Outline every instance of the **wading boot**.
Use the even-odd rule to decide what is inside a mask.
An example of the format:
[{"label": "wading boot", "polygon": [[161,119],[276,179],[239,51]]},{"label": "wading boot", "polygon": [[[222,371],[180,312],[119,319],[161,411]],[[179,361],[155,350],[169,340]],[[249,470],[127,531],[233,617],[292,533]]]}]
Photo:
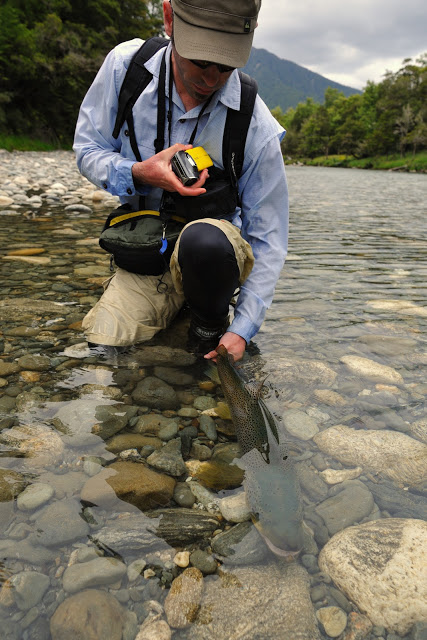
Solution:
[{"label": "wading boot", "polygon": [[229,325],[229,320],[228,316],[221,322],[214,325],[210,324],[194,315],[192,315],[188,332],[187,350],[196,355],[204,355],[215,349],[218,345],[220,339]]}]

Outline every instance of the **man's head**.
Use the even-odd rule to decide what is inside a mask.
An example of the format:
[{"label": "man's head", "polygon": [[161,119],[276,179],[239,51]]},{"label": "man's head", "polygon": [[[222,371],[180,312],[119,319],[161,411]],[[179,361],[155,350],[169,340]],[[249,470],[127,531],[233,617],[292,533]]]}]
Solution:
[{"label": "man's head", "polygon": [[173,31],[174,43],[176,50],[181,57],[191,60],[214,62],[232,68],[243,67],[248,60],[251,50],[254,30],[257,25],[257,19],[261,4],[261,0],[170,0],[173,12]]}]

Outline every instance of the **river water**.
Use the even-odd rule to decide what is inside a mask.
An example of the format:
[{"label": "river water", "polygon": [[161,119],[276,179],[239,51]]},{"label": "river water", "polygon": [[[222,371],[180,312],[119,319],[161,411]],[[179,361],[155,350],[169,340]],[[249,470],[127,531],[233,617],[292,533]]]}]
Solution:
[{"label": "river water", "polygon": [[234,432],[221,404],[222,392],[209,373],[182,349],[188,320],[183,314],[173,327],[148,345],[119,356],[88,351],[81,330],[80,321],[102,292],[101,282],[109,275],[109,259],[95,241],[113,200],[106,200],[77,175],[71,154],[3,154],[0,194],[12,201],[0,207],[2,248],[0,397],[0,638],[27,640],[59,640],[72,631],[77,638],[142,639],[156,638],[294,640],[419,637],[427,618],[422,562],[426,555],[427,384],[425,380],[427,323],[426,252],[427,179],[424,175],[288,166],[291,209],[289,254],[268,317],[240,367],[245,378],[265,379],[263,396],[276,416],[300,480],[308,542],[296,560],[287,563],[272,554],[249,521],[239,478],[229,465],[237,453]]}]

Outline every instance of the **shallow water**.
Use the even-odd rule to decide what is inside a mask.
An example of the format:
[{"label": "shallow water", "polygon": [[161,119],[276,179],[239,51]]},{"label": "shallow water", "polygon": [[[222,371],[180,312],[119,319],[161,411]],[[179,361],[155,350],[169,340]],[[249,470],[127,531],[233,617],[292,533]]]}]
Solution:
[{"label": "shallow water", "polygon": [[[426,176],[340,169],[289,167],[287,172],[291,197],[290,253],[265,322],[241,368],[247,378],[266,376],[266,400],[278,418],[282,435],[295,444],[300,470],[306,521],[314,534],[313,545],[296,560],[297,569],[283,568],[273,556],[260,552],[257,564],[235,568],[214,552],[219,568],[243,583],[244,597],[229,595],[236,617],[220,621],[226,605],[215,593],[216,576],[204,568],[206,595],[194,624],[175,632],[174,638],[214,638],[229,637],[282,639],[328,637],[312,618],[314,610],[337,605],[344,613],[367,612],[357,594],[335,586],[318,567],[318,552],[333,535],[352,525],[399,518],[412,521],[426,518],[426,389],[427,282],[426,245],[427,181]],[[204,449],[189,449],[188,440],[181,438],[185,462],[209,455],[206,449],[234,441],[226,421],[216,418],[218,441],[200,431],[200,412],[215,406],[222,397],[199,366],[189,364],[170,351],[165,363],[168,369],[179,363],[179,373],[169,384],[178,393],[178,404],[152,410],[134,396],[136,386],[149,375],[165,376],[153,367],[163,363],[137,349],[127,355],[107,358],[85,350],[79,322],[102,292],[101,283],[109,274],[108,256],[95,243],[107,210],[103,204],[92,206],[93,212],[66,211],[60,199],[37,210],[2,216],[0,235],[3,256],[0,311],[3,329],[3,363],[16,365],[16,370],[3,370],[0,404],[0,468],[18,473],[11,484],[16,497],[25,485],[40,483],[54,490],[29,508],[7,494],[0,476],[0,585],[0,618],[9,638],[50,639],[49,629],[58,606],[88,588],[113,595],[126,622],[114,637],[133,640],[141,624],[166,618],[174,628],[173,615],[161,612],[172,581],[183,571],[174,561],[176,550],[205,550],[212,557],[212,536],[231,527],[214,506],[191,509],[204,518],[204,535],[194,536],[195,524],[181,524],[182,533],[161,530],[168,516],[120,487],[120,500],[106,482],[110,464],[118,458],[142,469],[148,450],[121,455],[109,445],[116,434],[135,434],[137,421],[156,412],[169,422],[162,442],[174,442],[173,421]],[[302,603],[294,596],[304,623],[290,612],[279,631],[266,601],[263,616],[244,607],[257,583],[273,600],[290,584],[302,589]],[[151,344],[166,348],[183,346],[186,317]],[[398,630],[402,638],[423,614],[421,610],[408,622],[396,623],[374,619],[378,638]],[[181,482],[194,473],[194,465],[165,472],[154,465],[158,473]],[[160,506],[176,508],[171,517],[190,517],[175,495]],[[4,255],[28,246],[46,250],[34,257]],[[216,498],[233,497],[241,488],[232,484],[213,491]],[[336,473],[357,469],[350,480],[326,480],[325,471]],[[102,567],[89,564],[100,557],[115,557],[101,580]],[[145,561],[141,574],[128,570],[134,561]],[[402,585],[397,599],[401,603],[409,596]],[[77,618],[84,601],[78,601],[72,615]],[[73,194],[82,184],[77,177],[70,188]],[[267,584],[256,571],[264,566]],[[340,507],[335,497],[346,495]],[[51,637],[63,637],[56,627]],[[332,434],[327,442],[318,434]]]}]

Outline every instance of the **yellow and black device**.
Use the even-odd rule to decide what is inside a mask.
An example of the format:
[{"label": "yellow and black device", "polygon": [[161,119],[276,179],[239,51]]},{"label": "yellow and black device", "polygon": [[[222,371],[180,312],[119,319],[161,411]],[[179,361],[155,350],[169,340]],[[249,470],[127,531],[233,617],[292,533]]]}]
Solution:
[{"label": "yellow and black device", "polygon": [[213,161],[203,147],[199,146],[185,151],[182,150],[177,152],[171,159],[171,165],[173,170],[184,186],[191,186],[198,180],[200,171],[213,165]]}]

